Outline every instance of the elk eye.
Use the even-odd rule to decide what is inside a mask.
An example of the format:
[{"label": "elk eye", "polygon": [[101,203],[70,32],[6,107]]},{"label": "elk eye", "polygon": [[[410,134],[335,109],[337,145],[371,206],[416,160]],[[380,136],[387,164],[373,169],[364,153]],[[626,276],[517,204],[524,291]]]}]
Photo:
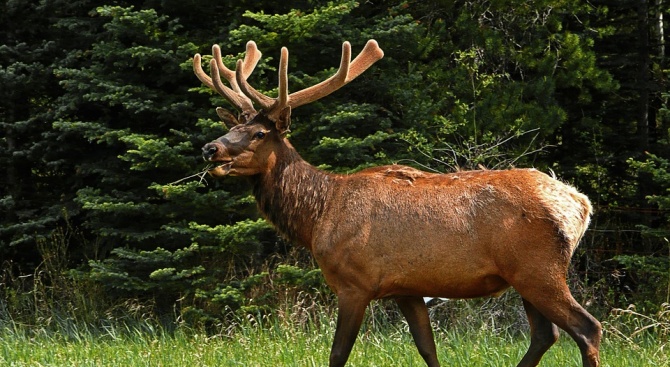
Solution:
[{"label": "elk eye", "polygon": [[262,139],[264,138],[266,134],[264,132],[260,131],[258,132],[253,136],[257,139]]}]

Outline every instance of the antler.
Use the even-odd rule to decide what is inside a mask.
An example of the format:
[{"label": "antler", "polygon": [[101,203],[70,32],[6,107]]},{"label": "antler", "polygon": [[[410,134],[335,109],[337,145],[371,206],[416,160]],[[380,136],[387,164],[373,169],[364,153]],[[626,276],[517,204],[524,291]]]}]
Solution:
[{"label": "antler", "polygon": [[[211,78],[202,69],[200,53],[195,55],[193,65],[194,71],[199,80],[205,84],[210,88],[216,91],[243,112],[256,113],[252,102],[241,90],[236,79],[236,72],[229,70],[223,63],[221,55],[221,48],[217,45],[213,45],[212,50],[213,58],[210,62]],[[241,76],[245,81],[253,71],[262,55],[254,41],[248,41],[246,48],[246,54],[243,61],[239,59],[236,70],[240,71]],[[225,86],[221,80],[221,74],[228,81],[232,88]]]},{"label": "antler", "polygon": [[[278,98],[271,98],[258,91],[246,81],[262,55],[252,40],[247,43],[247,52],[243,61],[238,59],[235,72],[231,71],[223,65],[220,49],[216,44],[213,48],[213,58],[211,65],[212,79],[202,70],[200,54],[196,54],[194,58],[194,70],[199,79],[205,84],[219,93],[244,112],[255,112],[252,101],[261,107],[271,119],[275,119],[287,108],[295,108],[312,102],[327,96],[350,82],[361,74],[385,55],[375,40],[369,40],[364,48],[355,59],[351,62],[351,46],[349,42],[343,42],[341,61],[338,71],[329,78],[315,85],[288,95],[288,78],[287,74],[288,62],[288,48],[282,48],[279,69]],[[220,74],[228,81],[232,89],[225,86],[220,79]]]}]

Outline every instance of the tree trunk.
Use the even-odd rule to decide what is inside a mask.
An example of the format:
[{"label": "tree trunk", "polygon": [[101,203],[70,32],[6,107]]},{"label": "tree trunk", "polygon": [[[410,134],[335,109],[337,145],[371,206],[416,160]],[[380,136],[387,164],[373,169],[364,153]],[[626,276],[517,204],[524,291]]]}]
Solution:
[{"label": "tree trunk", "polygon": [[638,109],[637,133],[638,143],[637,150],[641,152],[648,149],[649,125],[649,104],[650,96],[649,85],[650,81],[649,68],[650,63],[649,40],[649,23],[648,0],[641,0],[638,5],[637,13],[638,17],[637,27],[638,33],[638,87],[639,93],[637,111]]},{"label": "tree trunk", "polygon": [[[13,157],[11,156],[12,152],[16,151],[16,141],[13,127],[12,126],[8,126],[5,131],[6,135],[5,138],[9,161],[6,168],[6,181],[7,185],[6,190],[6,194],[11,197],[14,204],[10,204],[5,212],[5,219],[6,223],[13,223],[17,220],[16,211],[16,204],[19,198],[21,191],[20,182]],[[14,122],[13,113],[13,108],[10,107],[7,113],[8,117],[7,122],[9,125]]]}]

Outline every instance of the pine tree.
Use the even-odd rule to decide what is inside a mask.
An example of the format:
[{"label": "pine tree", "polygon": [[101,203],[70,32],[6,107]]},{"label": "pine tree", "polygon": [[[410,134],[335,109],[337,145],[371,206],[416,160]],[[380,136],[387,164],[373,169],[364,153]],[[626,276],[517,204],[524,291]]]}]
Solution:
[{"label": "pine tree", "polygon": [[66,63],[72,58],[70,52],[73,48],[85,45],[90,35],[89,30],[95,28],[95,21],[85,18],[87,1],[24,1],[19,2],[3,2],[0,14],[0,123],[3,133],[0,139],[0,165],[4,171],[0,178],[0,208],[3,214],[0,220],[0,257],[13,261],[15,265],[30,269],[39,263],[36,241],[49,235],[54,228],[60,225],[77,210],[72,201],[74,194],[71,189],[78,181],[74,174],[72,157],[68,153],[69,148],[58,133],[53,131],[52,125],[56,112],[56,101],[63,92],[53,71]]}]

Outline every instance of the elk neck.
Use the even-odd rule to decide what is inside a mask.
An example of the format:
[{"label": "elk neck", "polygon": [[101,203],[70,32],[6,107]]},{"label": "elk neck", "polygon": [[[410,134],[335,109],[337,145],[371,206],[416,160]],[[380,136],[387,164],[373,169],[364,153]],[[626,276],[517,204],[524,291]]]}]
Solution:
[{"label": "elk neck", "polygon": [[259,209],[265,218],[270,221],[283,236],[293,242],[311,250],[311,246],[314,230],[322,215],[329,197],[333,190],[333,185],[336,180],[336,176],[322,171],[312,166],[301,157],[287,140],[277,152],[277,159],[268,168],[265,172],[253,177],[253,190]]}]

